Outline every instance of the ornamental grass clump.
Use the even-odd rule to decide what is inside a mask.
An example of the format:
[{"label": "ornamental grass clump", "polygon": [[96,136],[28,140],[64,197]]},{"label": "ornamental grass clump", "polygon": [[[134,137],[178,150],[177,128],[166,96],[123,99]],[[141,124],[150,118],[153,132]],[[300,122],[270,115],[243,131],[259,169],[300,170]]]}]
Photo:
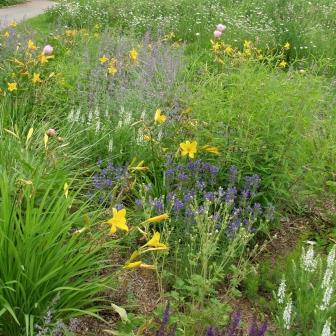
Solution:
[{"label": "ornamental grass clump", "polygon": [[[51,183],[45,190],[41,189],[37,178],[29,183],[19,179],[15,174],[9,177],[6,171],[1,166],[0,191],[0,257],[1,261],[0,278],[0,326],[1,334],[10,336],[26,334],[34,335],[34,329],[39,333],[45,322],[45,316],[50,316],[51,324],[62,318],[67,318],[80,314],[89,314],[93,315],[103,307],[103,293],[111,283],[110,276],[100,275],[101,271],[107,266],[104,252],[106,248],[112,248],[114,244],[113,240],[106,241],[102,240],[102,236],[93,224],[89,236],[80,235],[75,233],[75,229],[84,225],[88,210],[87,205],[78,203],[75,209],[71,206],[75,202],[73,192],[66,197],[63,184]],[[95,216],[91,216],[94,222]]]}]

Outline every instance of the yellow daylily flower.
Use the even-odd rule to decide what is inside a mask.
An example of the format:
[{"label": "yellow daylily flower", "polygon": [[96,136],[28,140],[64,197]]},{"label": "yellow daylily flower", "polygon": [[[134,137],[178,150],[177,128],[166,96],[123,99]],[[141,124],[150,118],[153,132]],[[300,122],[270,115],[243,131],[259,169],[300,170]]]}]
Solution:
[{"label": "yellow daylily flower", "polygon": [[8,38],[10,35],[11,34],[7,31],[6,31],[3,36],[6,38]]},{"label": "yellow daylily flower", "polygon": [[113,65],[110,65],[108,68],[108,73],[113,76],[118,72],[117,68]]},{"label": "yellow daylily flower", "polygon": [[153,138],[149,135],[145,134],[143,138],[145,142],[146,141],[151,141],[152,139]]},{"label": "yellow daylily flower", "polygon": [[160,234],[159,232],[155,232],[153,236],[146,244],[142,246],[143,248],[146,247],[151,247],[155,248],[168,249],[167,245],[164,245],[166,244],[160,242]]},{"label": "yellow daylily flower", "polygon": [[136,49],[134,48],[133,47],[129,53],[129,56],[132,61],[136,61],[138,58],[138,53]]},{"label": "yellow daylily flower", "polygon": [[17,26],[17,22],[14,20],[12,20],[9,25],[11,28],[15,28]]},{"label": "yellow daylily flower", "polygon": [[163,114],[162,113],[161,109],[157,109],[155,113],[154,119],[155,121],[156,122],[160,124],[164,123],[166,121],[167,117]]},{"label": "yellow daylily flower", "polygon": [[278,66],[281,68],[285,68],[288,64],[285,60],[282,60],[279,64]]},{"label": "yellow daylily flower", "polygon": [[109,59],[104,55],[103,56],[99,58],[100,63],[102,64],[106,63]]},{"label": "yellow daylily flower", "polygon": [[244,42],[244,48],[246,49],[250,49],[252,46],[252,41],[246,40]]},{"label": "yellow daylily flower", "polygon": [[35,84],[39,82],[42,82],[41,77],[40,79],[40,74],[36,73],[33,74],[32,82]]},{"label": "yellow daylily flower", "polygon": [[9,92],[16,91],[17,89],[17,83],[15,82],[11,82],[13,83],[8,83],[8,90]]},{"label": "yellow daylily flower", "polygon": [[39,60],[41,64],[43,64],[48,63],[49,59],[53,59],[54,57],[54,55],[50,56],[43,55],[45,54],[43,53],[39,56]]},{"label": "yellow daylily flower", "polygon": [[218,155],[219,153],[219,149],[216,147],[208,145],[206,145],[201,148],[207,152]]},{"label": "yellow daylily flower", "polygon": [[197,143],[196,141],[190,142],[191,141],[187,141],[183,143],[180,143],[181,155],[184,156],[188,155],[190,158],[194,158],[194,157],[197,152]]},{"label": "yellow daylily flower", "polygon": [[110,233],[112,234],[116,233],[117,229],[123,230],[125,231],[129,231],[129,229],[126,223],[126,209],[122,209],[118,211],[116,208],[114,208],[112,209],[113,213],[113,217],[104,223],[111,225],[111,229]]},{"label": "yellow daylily flower", "polygon": [[290,48],[290,43],[288,42],[286,42],[283,47],[285,50],[289,50]]},{"label": "yellow daylily flower", "polygon": [[169,215],[166,213],[162,214],[154,217],[152,217],[146,220],[145,222],[150,223],[156,223],[169,219]]},{"label": "yellow daylily flower", "polygon": [[227,55],[232,56],[234,51],[234,50],[231,46],[227,46],[224,50],[224,51]]},{"label": "yellow daylily flower", "polygon": [[33,41],[31,40],[29,40],[27,44],[27,48],[30,50],[36,50],[37,48]]}]

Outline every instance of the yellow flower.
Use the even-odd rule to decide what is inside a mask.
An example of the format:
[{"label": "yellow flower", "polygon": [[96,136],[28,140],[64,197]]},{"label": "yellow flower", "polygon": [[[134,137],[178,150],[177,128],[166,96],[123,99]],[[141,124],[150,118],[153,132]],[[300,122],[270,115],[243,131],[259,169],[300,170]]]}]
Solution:
[{"label": "yellow flower", "polygon": [[78,32],[74,29],[75,30],[66,30],[65,33],[67,37],[74,37],[77,33]]},{"label": "yellow flower", "polygon": [[53,59],[54,57],[54,55],[50,56],[43,55],[45,54],[43,53],[39,56],[39,60],[41,64],[43,64],[48,63],[49,59]]},{"label": "yellow flower", "polygon": [[279,64],[278,66],[281,68],[285,68],[288,64],[285,60],[282,60]]},{"label": "yellow flower", "polygon": [[197,143],[196,141],[190,142],[191,141],[187,141],[183,143],[180,143],[180,147],[182,156],[186,156],[187,154],[190,158],[194,158],[194,157],[197,152]]},{"label": "yellow flower", "polygon": [[8,90],[9,92],[16,91],[17,89],[17,83],[15,82],[11,82],[13,83],[8,83]]},{"label": "yellow flower", "polygon": [[145,222],[150,223],[155,223],[163,221],[169,219],[169,215],[166,213],[162,214],[154,217],[152,217],[146,220]]},{"label": "yellow flower", "polygon": [[245,40],[244,43],[244,48],[246,49],[250,49],[252,46],[252,42],[248,40]]},{"label": "yellow flower", "polygon": [[42,82],[41,77],[40,79],[40,74],[36,73],[33,74],[32,82],[35,84],[39,82]]},{"label": "yellow flower", "polygon": [[219,51],[221,47],[221,44],[220,43],[211,41],[212,45],[212,50],[215,52]]},{"label": "yellow flower", "polygon": [[154,265],[150,265],[143,263],[141,263],[139,267],[144,269],[148,269],[153,270],[155,269],[155,266]]},{"label": "yellow flower", "polygon": [[234,50],[231,46],[227,46],[224,50],[224,51],[227,55],[232,56],[234,51]]},{"label": "yellow flower", "polygon": [[63,187],[64,193],[65,198],[68,198],[69,190],[69,186],[67,182],[65,182]]},{"label": "yellow flower", "polygon": [[145,142],[146,141],[151,141],[152,139],[150,135],[145,134],[143,138]]},{"label": "yellow flower", "polygon": [[219,150],[218,148],[213,146],[206,145],[201,148],[207,152],[218,155],[219,154]]},{"label": "yellow flower", "polygon": [[110,65],[108,68],[108,73],[113,76],[117,73],[118,70],[117,69],[114,65]]},{"label": "yellow flower", "polygon": [[157,109],[155,113],[154,119],[155,121],[156,122],[160,124],[164,123],[166,121],[167,117],[163,114],[160,112],[162,112],[161,109]]},{"label": "yellow flower", "polygon": [[15,28],[17,26],[17,22],[14,20],[12,21],[11,21],[9,26],[13,28]]},{"label": "yellow flower", "polygon": [[10,35],[8,31],[6,31],[3,36],[6,38],[8,38]]},{"label": "yellow flower", "polygon": [[285,50],[289,50],[290,48],[290,43],[288,42],[286,42],[283,47]]},{"label": "yellow flower", "polygon": [[102,64],[106,63],[109,59],[104,55],[103,56],[99,58],[100,63]]},{"label": "yellow flower", "polygon": [[32,40],[29,40],[27,46],[29,50],[36,50],[37,48]]},{"label": "yellow flower", "polygon": [[164,249],[168,249],[167,245],[164,245],[166,244],[160,242],[160,234],[159,232],[155,232],[153,236],[146,244],[142,246],[142,248],[147,247],[157,248]]},{"label": "yellow flower", "polygon": [[112,234],[116,233],[117,229],[128,231],[129,229],[126,223],[126,209],[122,209],[118,211],[116,208],[114,208],[112,209],[113,213],[113,217],[104,223],[111,225],[111,229],[110,233]]},{"label": "yellow flower", "polygon": [[138,58],[138,53],[136,49],[134,48],[133,47],[129,53],[129,56],[132,61],[136,61]]}]

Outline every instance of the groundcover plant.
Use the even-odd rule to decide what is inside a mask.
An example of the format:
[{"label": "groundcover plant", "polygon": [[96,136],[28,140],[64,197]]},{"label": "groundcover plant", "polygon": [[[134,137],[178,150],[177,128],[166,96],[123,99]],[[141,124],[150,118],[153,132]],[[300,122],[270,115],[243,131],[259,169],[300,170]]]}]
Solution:
[{"label": "groundcover plant", "polygon": [[20,24],[12,20],[0,33],[0,332],[4,336],[33,335],[184,335],[189,336],[260,335],[333,335],[336,330],[335,307],[335,259],[336,225],[335,130],[335,67],[336,7],[334,1],[320,0],[315,2],[293,1],[198,0],[140,1],[62,1],[42,15]]}]

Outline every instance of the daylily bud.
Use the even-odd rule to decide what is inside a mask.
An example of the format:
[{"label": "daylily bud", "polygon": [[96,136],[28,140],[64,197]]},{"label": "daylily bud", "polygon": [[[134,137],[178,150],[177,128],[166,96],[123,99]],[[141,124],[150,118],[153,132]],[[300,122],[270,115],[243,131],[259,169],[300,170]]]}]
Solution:
[{"label": "daylily bud", "polygon": [[49,129],[48,129],[46,134],[50,137],[52,137],[56,136],[56,132],[57,133],[55,129],[51,128]]},{"label": "daylily bud", "polygon": [[48,56],[52,55],[53,51],[53,47],[50,45],[46,45],[43,49],[43,54],[47,56]]}]

